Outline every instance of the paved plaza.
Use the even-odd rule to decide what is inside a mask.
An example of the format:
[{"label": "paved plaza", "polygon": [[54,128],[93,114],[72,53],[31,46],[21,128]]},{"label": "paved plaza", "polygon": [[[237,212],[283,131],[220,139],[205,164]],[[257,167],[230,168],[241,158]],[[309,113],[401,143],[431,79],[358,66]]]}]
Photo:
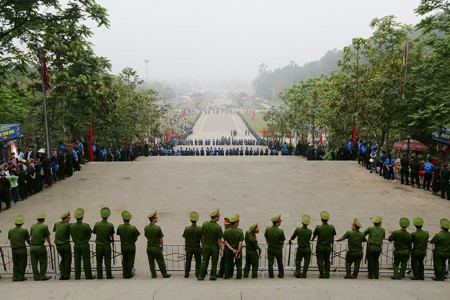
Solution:
[{"label": "paved plaza", "polygon": [[[110,220],[117,227],[121,223],[120,212],[128,209],[133,215],[131,222],[142,232],[137,244],[136,266],[137,274],[133,279],[124,280],[118,272],[115,280],[69,281],[51,280],[47,282],[33,282],[31,275],[26,282],[11,282],[11,275],[4,275],[0,282],[0,294],[3,299],[245,299],[361,299],[448,299],[450,288],[449,282],[433,282],[428,275],[425,281],[393,281],[389,279],[391,274],[385,274],[378,280],[369,280],[363,272],[357,280],[344,280],[341,272],[332,273],[329,280],[318,279],[318,272],[311,272],[306,279],[297,279],[290,273],[283,279],[260,278],[256,279],[206,281],[200,282],[193,276],[187,279],[183,278],[183,272],[175,272],[170,279],[150,279],[143,230],[148,221],[147,216],[150,211],[157,209],[166,244],[180,245],[184,243],[181,236],[185,226],[189,225],[188,214],[192,209],[200,212],[200,222],[206,221],[210,211],[217,207],[221,209],[222,217],[238,213],[241,217],[240,227],[246,229],[252,224],[258,222],[263,230],[258,236],[260,242],[264,242],[263,233],[265,227],[271,225],[270,218],[280,212],[283,220],[281,227],[288,239],[300,222],[301,214],[308,214],[312,216],[311,228],[320,223],[319,212],[326,209],[331,214],[330,223],[335,226],[338,236],[343,235],[355,217],[360,219],[364,228],[371,225],[370,218],[377,215],[383,216],[383,226],[388,233],[398,228],[398,218],[405,216],[411,220],[418,215],[425,219],[424,229],[429,231],[431,236],[439,230],[439,218],[450,217],[450,202],[418,189],[396,183],[386,183],[378,176],[352,162],[310,161],[297,157],[268,156],[264,157],[245,157],[235,156],[209,157],[142,157],[133,162],[118,162],[90,163],[84,166],[81,172],[32,197],[9,210],[0,213],[0,243],[8,244],[7,231],[13,227],[14,217],[22,213],[26,218],[25,228],[29,228],[35,221],[35,214],[40,211],[47,211],[47,223],[52,228],[62,212],[68,209],[72,212],[79,207],[86,209],[85,221],[92,225],[100,219],[99,212],[101,207],[108,206],[113,211]],[[206,120],[204,130],[212,132],[213,120]]]}]

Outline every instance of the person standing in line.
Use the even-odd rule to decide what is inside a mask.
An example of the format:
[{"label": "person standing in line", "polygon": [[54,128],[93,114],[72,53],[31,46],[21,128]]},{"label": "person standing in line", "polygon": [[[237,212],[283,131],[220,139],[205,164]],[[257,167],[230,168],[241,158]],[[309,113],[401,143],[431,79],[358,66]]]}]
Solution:
[{"label": "person standing in line", "polygon": [[74,245],[74,256],[75,278],[77,280],[79,280],[81,276],[81,260],[83,260],[83,264],[85,277],[88,281],[96,278],[92,275],[92,271],[90,259],[90,247],[89,242],[92,234],[92,230],[89,224],[83,223],[84,213],[86,212],[81,208],[77,208],[74,213],[74,217],[78,221],[70,226],[70,232]]},{"label": "person standing in line", "polygon": [[242,257],[241,253],[242,249],[242,245],[244,240],[244,235],[242,229],[238,228],[240,219],[238,214],[234,214],[230,219],[230,228],[226,229],[224,233],[224,237],[225,249],[228,253],[226,257],[224,279],[228,279],[232,278],[233,270],[235,264],[236,268],[236,279],[242,279]]},{"label": "person standing in line", "polygon": [[284,231],[279,228],[281,224],[282,220],[280,214],[274,216],[271,220],[272,222],[272,226],[266,228],[264,235],[267,243],[268,249],[267,248],[268,264],[269,278],[274,278],[274,271],[273,267],[275,258],[277,260],[278,272],[278,278],[284,278],[284,271],[282,255],[283,247],[285,239]]},{"label": "person standing in line", "polygon": [[401,174],[401,184],[404,184],[409,185],[409,167],[410,169],[409,160],[407,156],[408,155],[403,155],[403,157],[400,162],[401,166],[400,172]]},{"label": "person standing in line", "polygon": [[433,163],[431,162],[431,158],[429,158],[427,162],[424,165],[424,173],[423,186],[423,190],[430,191],[430,186],[432,178],[433,173],[435,168]]},{"label": "person standing in line", "polygon": [[31,237],[30,244],[30,256],[33,274],[34,281],[45,281],[51,278],[51,277],[46,276],[48,258],[47,257],[47,252],[46,248],[44,244],[46,240],[48,244],[51,247],[50,233],[46,224],[44,224],[46,216],[45,212],[41,212],[36,215],[37,223],[32,225],[30,232]]},{"label": "person standing in line", "polygon": [[201,254],[202,250],[201,248],[202,240],[201,227],[197,226],[197,222],[199,219],[199,215],[196,211],[192,211],[189,215],[189,218],[191,222],[191,225],[185,228],[182,236],[185,240],[185,246],[186,258],[184,278],[188,278],[190,273],[191,267],[192,258],[194,257],[195,261],[195,275],[198,279],[201,263]]},{"label": "person standing in line", "polygon": [[210,276],[209,280],[213,281],[217,280],[217,265],[219,256],[223,255],[222,243],[223,233],[222,228],[217,223],[220,218],[220,213],[219,209],[216,209],[210,213],[211,220],[202,224],[202,230],[203,247],[202,256],[202,261],[199,275],[198,280],[202,281],[205,278],[209,262],[211,258],[211,264]]},{"label": "person standing in line", "polygon": [[[399,221],[400,229],[395,231],[390,235],[388,239],[390,242],[394,242],[394,249],[393,256],[394,254],[393,265],[393,271],[394,273],[391,279],[398,280],[405,278],[405,273],[410,254],[411,245],[412,241],[412,237],[410,233],[406,231],[410,224],[409,220],[403,216]],[[400,270],[398,269],[400,265]]]},{"label": "person standing in line", "polygon": [[56,246],[59,256],[60,254],[61,260],[59,265],[60,275],[59,280],[70,280],[72,257],[72,251],[70,241],[70,228],[71,224],[69,223],[71,218],[70,211],[65,211],[60,217],[61,221],[54,224],[53,232],[55,232],[55,238],[54,242]]},{"label": "person standing in line", "polygon": [[440,220],[441,231],[435,234],[435,236],[431,239],[430,243],[435,245],[433,252],[434,268],[434,275],[431,280],[438,281],[443,281],[446,279],[445,274],[446,265],[446,261],[450,259],[450,235],[449,231],[450,225],[450,221],[445,218]]},{"label": "person standing in line", "polygon": [[[309,215],[303,215],[301,219],[303,227],[297,227],[294,232],[289,241],[290,245],[294,239],[297,238],[297,249],[295,262],[296,270],[294,274],[295,278],[306,278],[311,258],[311,242],[310,242],[312,234],[312,230],[307,227],[311,223],[311,219]],[[304,258],[303,270],[301,273],[301,263]]]},{"label": "person standing in line", "polygon": [[319,274],[319,278],[323,278],[327,279],[330,278],[330,256],[332,252],[332,248],[334,237],[337,234],[333,225],[328,224],[329,217],[329,213],[326,211],[321,211],[320,216],[322,223],[321,225],[317,225],[313,233],[312,242],[316,237],[318,238],[317,243],[316,250],[317,260],[320,276]]},{"label": "person standing in line", "polygon": [[[223,278],[223,277],[225,273],[225,263],[227,259],[227,256],[229,253],[224,246],[223,256],[220,257],[219,265],[219,269],[217,274],[217,278]],[[229,228],[231,224],[229,218],[225,217],[224,220],[224,231]]]},{"label": "person standing in line", "polygon": [[120,237],[121,245],[122,259],[123,279],[131,279],[134,275],[133,271],[136,251],[136,242],[140,233],[136,227],[130,224],[130,221],[132,217],[131,213],[128,211],[122,211],[121,215],[124,224],[118,226],[117,233]]},{"label": "person standing in line", "polygon": [[158,218],[157,211],[154,211],[149,214],[148,218],[151,224],[145,226],[144,230],[147,241],[147,253],[150,270],[152,278],[157,278],[157,275],[155,265],[155,259],[158,265],[158,266],[163,278],[170,278],[171,274],[167,273],[166,267],[163,254],[162,255],[164,245],[163,240],[164,235],[163,234],[160,226],[156,225]]},{"label": "person standing in line", "polygon": [[423,224],[423,218],[418,217],[413,220],[413,224],[416,228],[416,231],[412,233],[412,243],[411,260],[411,264],[413,272],[413,277],[412,275],[411,280],[424,280],[424,260],[427,253],[427,244],[429,237],[429,232],[422,230]]},{"label": "person standing in line", "polygon": [[381,254],[382,250],[383,241],[385,237],[385,230],[381,227],[382,221],[382,217],[374,217],[372,220],[374,226],[368,228],[363,232],[365,236],[369,235],[368,237],[366,257],[368,266],[368,279],[379,279],[379,258]]},{"label": "person standing in line", "polygon": [[416,157],[412,157],[410,164],[411,172],[411,186],[414,187],[415,183],[419,189],[421,185],[419,178],[420,167],[420,163],[418,159]]},{"label": "person standing in line", "polygon": [[442,170],[441,171],[441,198],[443,199],[447,198],[447,200],[450,200],[450,172],[448,169],[448,163],[445,163]]},{"label": "person standing in line", "polygon": [[24,281],[28,279],[25,277],[25,273],[27,262],[27,251],[25,242],[30,245],[30,235],[27,229],[21,228],[25,221],[24,215],[18,215],[15,219],[15,223],[16,227],[8,231],[8,237],[12,249],[13,269],[13,277],[12,279],[14,282],[19,281]]},{"label": "person standing in line", "polygon": [[107,220],[111,214],[111,210],[107,207],[103,207],[100,211],[102,221],[98,222],[94,225],[93,232],[96,236],[96,249],[97,279],[103,279],[103,270],[102,265],[104,260],[106,272],[107,279],[113,279],[111,267],[111,244],[114,243],[114,233],[115,235],[114,225]]},{"label": "person standing in line", "polygon": [[[365,240],[364,233],[360,232],[360,228],[363,228],[359,220],[355,218],[352,223],[351,230],[349,230],[340,238],[335,241],[339,241],[338,242],[343,240],[348,239],[348,249],[345,260],[346,272],[345,279],[356,279],[358,276],[361,262],[363,255],[363,250],[362,244]],[[351,268],[352,263],[354,266],[354,270],[352,275]]]},{"label": "person standing in line", "polygon": [[244,273],[243,277],[248,278],[251,267],[252,273],[252,278],[257,278],[258,276],[257,274],[259,266],[259,259],[261,252],[261,250],[257,241],[257,235],[260,229],[257,224],[254,224],[249,227],[245,234],[246,254],[246,261],[244,269]]}]

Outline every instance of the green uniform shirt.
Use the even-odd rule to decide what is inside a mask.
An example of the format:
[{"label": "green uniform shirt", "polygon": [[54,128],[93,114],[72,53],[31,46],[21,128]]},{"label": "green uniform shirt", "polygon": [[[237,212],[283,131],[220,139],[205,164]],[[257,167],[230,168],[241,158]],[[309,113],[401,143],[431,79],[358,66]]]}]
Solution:
[{"label": "green uniform shirt", "polygon": [[25,240],[30,239],[30,235],[27,229],[17,226],[9,231],[8,234],[8,238],[10,241],[10,245],[12,249],[24,248],[26,247]]},{"label": "green uniform shirt", "polygon": [[249,250],[253,250],[255,251],[260,249],[259,245],[256,238],[256,235],[252,232],[248,230],[247,230],[245,234],[245,239],[246,249]]},{"label": "green uniform shirt", "polygon": [[395,250],[406,250],[411,248],[412,237],[410,233],[405,230],[401,229],[397,230],[395,230],[389,237],[388,239],[391,243],[393,240]]},{"label": "green uniform shirt", "polygon": [[268,246],[268,247],[275,248],[279,248],[281,249],[285,240],[285,236],[283,230],[274,225],[273,226],[267,227],[264,235],[266,239]]},{"label": "green uniform shirt", "polygon": [[96,244],[101,246],[106,245],[110,245],[110,244],[113,240],[114,239],[110,237],[114,235],[115,232],[114,227],[115,226],[111,223],[106,221],[99,221],[101,222],[96,222],[93,229],[93,233],[96,234],[96,241],[95,239]]},{"label": "green uniform shirt", "polygon": [[443,253],[447,254],[450,253],[450,232],[446,231],[441,231],[435,235],[431,241],[435,246],[434,251],[438,253]]},{"label": "green uniform shirt", "polygon": [[121,236],[120,237],[121,244],[126,245],[134,245],[140,233],[136,227],[130,224],[120,224],[118,227],[117,231],[117,235]]},{"label": "green uniform shirt", "polygon": [[424,251],[428,250],[427,249],[427,245],[429,237],[429,233],[426,231],[420,230],[418,230],[412,233],[412,238],[413,248],[416,249]]},{"label": "green uniform shirt", "polygon": [[69,222],[61,221],[54,224],[53,232],[55,232],[55,239],[54,243],[57,245],[62,245],[70,242],[70,228],[71,224]]},{"label": "green uniform shirt", "polygon": [[373,244],[377,245],[382,246],[383,242],[383,240],[385,237],[385,232],[384,228],[380,227],[373,226],[368,228],[363,232],[365,237],[366,236],[369,235],[368,242],[368,244]]},{"label": "green uniform shirt", "polygon": [[202,234],[201,228],[195,224],[196,225],[192,224],[191,226],[187,226],[184,231],[182,237],[185,238],[185,246],[190,247],[196,247],[196,248],[200,247],[201,242]]},{"label": "green uniform shirt", "polygon": [[308,228],[305,226],[301,227],[297,227],[294,232],[291,238],[291,240],[294,240],[297,236],[297,243],[299,248],[303,248],[310,247],[310,242],[312,234],[312,230]]},{"label": "green uniform shirt", "polygon": [[362,250],[362,244],[365,240],[365,238],[364,233],[363,233],[358,230],[348,230],[341,239],[348,239],[348,250],[352,252],[354,251],[357,252],[361,252]]},{"label": "green uniform shirt", "polygon": [[157,247],[161,246],[160,239],[164,236],[161,229],[159,225],[154,224],[150,224],[145,226],[144,231],[145,231],[145,235],[148,241],[147,244],[149,246],[153,246]]},{"label": "green uniform shirt", "polygon": [[37,223],[32,225],[30,232],[31,238],[30,244],[33,245],[43,245],[46,239],[46,238],[50,236],[50,233],[46,224],[41,223]]},{"label": "green uniform shirt", "polygon": [[237,227],[230,227],[224,231],[224,240],[228,242],[229,245],[233,248],[237,250],[239,243],[239,242],[244,241],[244,237],[243,230]]},{"label": "green uniform shirt", "polygon": [[334,236],[337,234],[333,225],[326,223],[324,223],[320,225],[317,225],[314,231],[313,235],[314,239],[317,235],[317,245],[320,246],[331,246],[334,240]]},{"label": "green uniform shirt", "polygon": [[79,245],[88,243],[90,239],[92,231],[89,225],[80,221],[75,222],[77,223],[71,224],[70,228],[70,232],[72,239],[74,243],[75,244]]},{"label": "green uniform shirt", "polygon": [[216,222],[212,220],[210,221],[204,222],[202,226],[202,230],[203,242],[204,246],[208,246],[219,247],[218,242],[220,240],[223,238],[223,232],[221,226]]}]

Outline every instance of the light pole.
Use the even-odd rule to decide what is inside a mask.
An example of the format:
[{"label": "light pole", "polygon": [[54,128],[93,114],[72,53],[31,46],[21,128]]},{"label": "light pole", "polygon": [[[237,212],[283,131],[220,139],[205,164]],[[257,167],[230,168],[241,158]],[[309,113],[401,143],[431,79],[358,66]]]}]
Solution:
[{"label": "light pole", "polygon": [[145,71],[146,69],[146,82],[148,82],[148,70],[147,72],[148,68],[147,69],[149,61],[150,60],[146,59],[144,60],[146,67]]},{"label": "light pole", "polygon": [[295,62],[293,59],[292,61],[290,61],[291,69],[290,84],[291,89],[293,85],[293,70]]}]

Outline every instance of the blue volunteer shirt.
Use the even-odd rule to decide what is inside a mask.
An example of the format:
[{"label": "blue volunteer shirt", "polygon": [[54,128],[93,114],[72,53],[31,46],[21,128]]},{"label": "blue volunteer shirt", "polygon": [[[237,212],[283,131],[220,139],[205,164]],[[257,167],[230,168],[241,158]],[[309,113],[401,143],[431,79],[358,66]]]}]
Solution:
[{"label": "blue volunteer shirt", "polygon": [[424,165],[424,172],[427,174],[431,174],[434,170],[434,165],[430,162],[426,162]]},{"label": "blue volunteer shirt", "polygon": [[347,147],[349,151],[353,151],[353,143],[350,141],[347,146]]}]

